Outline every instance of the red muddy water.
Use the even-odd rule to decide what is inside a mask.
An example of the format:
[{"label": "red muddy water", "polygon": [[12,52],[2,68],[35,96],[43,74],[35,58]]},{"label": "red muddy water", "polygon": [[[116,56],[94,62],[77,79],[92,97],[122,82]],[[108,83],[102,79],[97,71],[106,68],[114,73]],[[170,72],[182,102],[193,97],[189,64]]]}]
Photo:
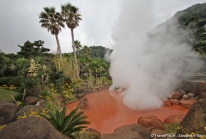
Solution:
[{"label": "red muddy water", "polygon": [[[115,130],[114,129],[123,125],[128,124],[137,123],[138,118],[142,116],[153,115],[157,117],[163,121],[165,118],[171,115],[176,114],[183,114],[185,115],[188,111],[189,110],[178,105],[168,106],[167,107],[163,106],[162,108],[154,110],[142,111],[134,111],[128,108],[122,103],[121,98],[118,94],[121,92],[110,92],[107,90],[105,90],[100,92],[92,93],[86,96],[88,99],[89,104],[89,108],[84,111],[84,114],[88,116],[88,121],[90,121],[90,125],[87,126],[96,129],[102,133],[111,133]],[[78,105],[79,101],[73,103],[66,106],[68,110],[70,110],[74,108]]]}]

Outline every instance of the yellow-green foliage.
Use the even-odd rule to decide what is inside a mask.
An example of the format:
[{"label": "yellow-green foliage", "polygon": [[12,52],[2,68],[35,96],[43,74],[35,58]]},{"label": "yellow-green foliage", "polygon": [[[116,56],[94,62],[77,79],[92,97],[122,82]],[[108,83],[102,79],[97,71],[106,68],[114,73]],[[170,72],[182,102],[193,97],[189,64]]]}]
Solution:
[{"label": "yellow-green foliage", "polygon": [[46,109],[44,109],[41,111],[40,111],[36,109],[31,109],[27,112],[23,112],[25,113],[23,115],[18,117],[17,120],[25,118],[31,116],[33,116],[41,118],[42,116],[40,115],[43,115],[45,117],[49,117],[48,112]]},{"label": "yellow-green foliage", "polygon": [[5,126],[7,125],[0,125],[0,132]]},{"label": "yellow-green foliage", "polygon": [[175,134],[178,128],[181,128],[179,127],[180,123],[171,123],[169,124],[164,124],[165,130],[169,133],[174,133]]},{"label": "yellow-green foliage", "polygon": [[5,85],[0,86],[0,90],[1,89],[14,90],[16,90],[18,88],[12,85],[8,86],[4,84]]},{"label": "yellow-green foliage", "polygon": [[57,56],[54,60],[55,65],[58,70],[59,71],[63,71],[65,76],[65,77],[69,77],[74,78],[76,77],[75,67],[73,63],[74,63],[72,58],[68,59],[64,57],[63,58],[59,58]]},{"label": "yellow-green foliage", "polygon": [[30,66],[28,70],[28,74],[26,75],[30,76],[34,76],[33,77],[37,76],[37,70],[40,65],[41,64],[35,63],[35,62],[32,58],[30,61]]},{"label": "yellow-green foliage", "polygon": [[9,102],[13,102],[13,97],[12,99],[11,95],[15,97],[16,97],[20,94],[19,93],[12,90],[10,90],[0,89],[0,100],[4,100]]}]

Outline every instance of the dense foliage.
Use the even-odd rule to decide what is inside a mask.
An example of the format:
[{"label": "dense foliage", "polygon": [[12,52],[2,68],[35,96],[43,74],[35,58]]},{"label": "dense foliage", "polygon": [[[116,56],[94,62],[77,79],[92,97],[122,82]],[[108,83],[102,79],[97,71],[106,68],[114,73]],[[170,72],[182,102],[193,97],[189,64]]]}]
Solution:
[{"label": "dense foliage", "polygon": [[194,51],[195,51],[201,54],[205,57],[206,51],[206,3],[202,3],[204,4],[197,4],[190,7],[182,11],[176,13],[175,16],[176,17],[178,18],[179,23],[180,23],[182,28],[189,31],[191,36],[193,39],[193,43],[194,43],[193,47]]}]

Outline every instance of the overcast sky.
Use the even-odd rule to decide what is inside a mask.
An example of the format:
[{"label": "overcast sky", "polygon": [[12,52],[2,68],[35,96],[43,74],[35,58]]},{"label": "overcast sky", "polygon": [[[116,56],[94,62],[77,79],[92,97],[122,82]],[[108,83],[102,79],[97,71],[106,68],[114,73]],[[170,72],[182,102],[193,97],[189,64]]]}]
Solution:
[{"label": "overcast sky", "polygon": [[[33,42],[37,40],[41,40],[45,41],[44,47],[51,49],[51,52],[55,52],[56,48],[56,41],[54,36],[47,32],[48,31],[40,26],[39,21],[39,15],[42,10],[43,12],[43,7],[49,7],[54,6],[58,12],[60,9],[60,5],[69,2],[75,6],[79,7],[81,15],[83,20],[80,22],[80,26],[75,29],[74,32],[75,40],[79,40],[83,45],[93,46],[94,45],[98,46],[99,45],[112,48],[113,42],[112,37],[112,30],[118,17],[121,10],[123,0],[61,0],[7,0],[0,0],[0,50],[6,53],[14,53],[21,50],[17,45],[23,45],[25,41],[29,40],[29,41]],[[198,3],[202,3],[206,2],[206,0],[152,0],[153,4],[153,9],[156,16],[150,18],[153,18],[152,22],[154,22],[151,28],[164,21],[174,15],[177,11],[182,10],[194,4]],[[71,43],[71,33],[69,29],[65,28],[60,32],[59,37],[61,47],[63,52],[72,52]],[[143,7],[146,11],[148,7]],[[144,16],[144,13],[141,14]],[[131,0],[127,0],[128,2]]]}]

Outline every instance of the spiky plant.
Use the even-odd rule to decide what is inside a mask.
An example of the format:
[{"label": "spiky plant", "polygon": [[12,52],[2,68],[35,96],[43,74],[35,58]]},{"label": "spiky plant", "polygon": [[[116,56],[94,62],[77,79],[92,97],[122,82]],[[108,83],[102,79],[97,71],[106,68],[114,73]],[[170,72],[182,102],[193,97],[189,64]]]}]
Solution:
[{"label": "spiky plant", "polygon": [[47,113],[49,114],[49,117],[43,117],[45,118],[61,133],[66,135],[74,139],[73,133],[78,131],[82,131],[82,129],[87,127],[86,124],[89,124],[89,122],[85,120],[88,117],[83,115],[83,112],[79,112],[76,110],[78,110],[77,108],[72,110],[67,116],[66,113],[66,108],[64,107],[62,111],[58,111],[57,109],[55,114],[50,113],[52,112]]}]

